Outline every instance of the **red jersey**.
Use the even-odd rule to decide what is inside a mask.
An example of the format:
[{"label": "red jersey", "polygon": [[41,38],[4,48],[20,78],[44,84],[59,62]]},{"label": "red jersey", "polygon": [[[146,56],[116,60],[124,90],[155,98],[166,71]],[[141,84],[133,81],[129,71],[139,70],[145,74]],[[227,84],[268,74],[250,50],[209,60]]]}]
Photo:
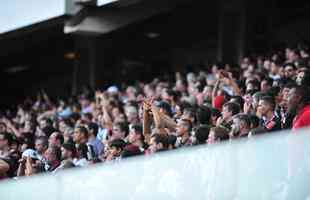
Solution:
[{"label": "red jersey", "polygon": [[310,105],[306,105],[297,115],[294,119],[293,122],[293,130],[300,128],[301,128],[305,127],[310,126]]}]

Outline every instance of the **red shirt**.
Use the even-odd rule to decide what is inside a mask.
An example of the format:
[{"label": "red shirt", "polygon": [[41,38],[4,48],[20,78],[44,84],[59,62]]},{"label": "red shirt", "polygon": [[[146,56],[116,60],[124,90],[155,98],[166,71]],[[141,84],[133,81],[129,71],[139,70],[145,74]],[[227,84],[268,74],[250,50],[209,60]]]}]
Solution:
[{"label": "red shirt", "polygon": [[300,128],[307,127],[305,126],[310,126],[310,105],[308,105],[304,107],[303,108],[294,119],[293,122],[293,130]]}]

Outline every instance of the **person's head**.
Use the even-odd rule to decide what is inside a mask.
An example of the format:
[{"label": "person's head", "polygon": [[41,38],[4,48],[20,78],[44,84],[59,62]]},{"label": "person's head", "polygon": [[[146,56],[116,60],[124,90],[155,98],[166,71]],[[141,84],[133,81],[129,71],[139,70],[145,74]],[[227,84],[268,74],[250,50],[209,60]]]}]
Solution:
[{"label": "person's head", "polygon": [[11,144],[12,140],[12,135],[10,133],[6,132],[1,132],[0,135],[0,150],[8,149]]},{"label": "person's head", "polygon": [[208,137],[208,141],[207,139],[208,144],[213,144],[220,141],[228,140],[229,138],[229,133],[228,129],[227,129],[223,127],[212,127],[210,130]]},{"label": "person's head", "polygon": [[42,130],[47,127],[52,127],[53,123],[51,119],[47,118],[44,118],[39,121],[39,126]]},{"label": "person's head", "polygon": [[54,145],[60,147],[61,147],[61,144],[62,146],[64,140],[63,135],[59,132],[55,132],[51,134],[49,138],[49,147],[50,145]]},{"label": "person's head", "polygon": [[71,159],[75,158],[76,156],[76,148],[74,144],[70,143],[64,143],[61,148],[62,158],[62,160]]},{"label": "person's head", "polygon": [[35,142],[33,133],[28,132],[24,132],[23,134],[22,132],[23,138],[21,144],[21,152],[25,151],[27,149],[35,149]]},{"label": "person's head", "polygon": [[133,144],[134,143],[139,142],[143,143],[144,141],[143,129],[141,124],[134,124],[130,126],[129,137],[128,136],[128,141]]},{"label": "person's head", "polygon": [[171,107],[169,103],[165,101],[159,101],[157,105],[160,111],[161,112],[165,114],[165,115],[172,116],[172,112]]},{"label": "person's head", "polygon": [[196,143],[199,144],[205,144],[207,141],[209,134],[210,129],[209,126],[205,125],[202,125],[198,126],[198,127],[195,132]]},{"label": "person's head", "polygon": [[0,133],[6,132],[7,131],[7,127],[5,123],[1,122],[0,123]]},{"label": "person's head", "polygon": [[230,120],[232,116],[233,116],[239,113],[240,111],[240,106],[237,104],[232,102],[228,102],[223,105],[222,116],[224,120]]},{"label": "person's head", "polygon": [[273,80],[270,78],[264,78],[261,82],[260,86],[260,90],[263,92],[265,92],[269,90],[272,86],[273,84]]},{"label": "person's head", "polygon": [[159,134],[156,133],[151,136],[149,149],[150,149],[152,153],[154,153],[158,151],[167,150],[169,146],[168,137],[167,135]]},{"label": "person's head", "polygon": [[54,146],[49,146],[47,150],[45,151],[44,156],[47,161],[51,163],[55,162],[56,161],[60,161],[61,159],[61,151],[60,147]]},{"label": "person's head", "polygon": [[232,128],[234,136],[237,136],[241,134],[248,134],[251,128],[251,122],[250,117],[246,114],[239,114],[233,117],[233,121]]},{"label": "person's head", "polygon": [[74,142],[78,144],[86,143],[88,140],[88,132],[87,128],[86,128],[82,126],[79,126],[75,128],[73,138]]},{"label": "person's head", "polygon": [[186,119],[180,119],[177,124],[176,131],[177,135],[180,136],[189,136],[192,128],[192,122],[190,120]]},{"label": "person's head", "polygon": [[112,140],[119,139],[125,139],[123,138],[127,137],[129,130],[128,124],[125,122],[118,122],[113,124],[112,135]]},{"label": "person's head", "polygon": [[238,104],[240,107],[241,109],[243,107],[244,101],[242,97],[240,96],[232,96],[229,101],[230,102]]},{"label": "person's head", "polygon": [[37,137],[35,141],[35,149],[36,149],[38,153],[43,155],[46,150],[47,150],[48,146],[48,141],[47,137],[43,136],[39,136],[41,137]]},{"label": "person's head", "polygon": [[211,102],[212,98],[212,96],[213,86],[211,85],[206,85],[203,90],[204,97],[204,101],[209,102]]},{"label": "person's head", "polygon": [[271,62],[271,66],[270,70],[271,74],[276,75],[274,74],[278,74],[280,67],[282,64],[279,60],[276,60]]},{"label": "person's head", "polygon": [[182,117],[180,118],[185,119],[187,119],[191,121],[193,123],[195,122],[196,112],[195,108],[193,107],[188,107],[184,108]]},{"label": "person's head", "polygon": [[296,81],[297,85],[308,85],[306,86],[310,85],[310,70],[308,69],[304,70],[300,70],[297,74]]},{"label": "person's head", "polygon": [[112,141],[109,146],[109,152],[112,156],[117,157],[121,155],[126,145],[127,144],[123,141],[125,140],[120,139],[116,139]]},{"label": "person's head", "polygon": [[78,159],[82,159],[83,158],[88,159],[87,152],[88,154],[88,148],[86,144],[78,144],[76,147],[76,156]]},{"label": "person's head", "polygon": [[249,118],[251,122],[251,129],[253,129],[259,127],[260,123],[260,121],[259,117],[254,114],[250,115],[249,114]]},{"label": "person's head", "polygon": [[275,99],[271,96],[265,96],[261,97],[259,101],[258,108],[257,108],[259,112],[260,112],[262,116],[266,116],[270,113],[273,113],[275,109],[276,103],[275,104]]},{"label": "person's head", "polygon": [[138,109],[134,106],[128,106],[125,108],[125,112],[128,122],[131,123],[136,123],[138,120]]},{"label": "person's head", "polygon": [[89,136],[97,137],[95,136],[97,136],[99,127],[98,126],[96,123],[89,123],[87,126],[89,132]]},{"label": "person's head", "polygon": [[288,94],[287,102],[289,110],[290,109],[295,108],[299,106],[302,106],[308,103],[309,103],[310,99],[310,92],[308,86],[309,85],[304,85],[300,86],[296,86],[291,88]]},{"label": "person's head", "polygon": [[177,148],[176,147],[177,136],[173,135],[168,135],[168,143],[169,147],[168,148],[169,150]]},{"label": "person's head", "polygon": [[294,63],[287,63],[283,66],[284,68],[284,76],[285,78],[294,79],[294,78],[296,74],[296,67]]},{"label": "person's head", "polygon": [[246,93],[252,93],[259,90],[260,86],[260,82],[259,84],[258,80],[254,79],[255,80],[251,80],[246,83]]},{"label": "person's head", "polygon": [[199,124],[210,124],[211,114],[211,109],[209,107],[205,106],[201,105],[203,106],[199,106],[196,112],[196,117],[198,125]]}]

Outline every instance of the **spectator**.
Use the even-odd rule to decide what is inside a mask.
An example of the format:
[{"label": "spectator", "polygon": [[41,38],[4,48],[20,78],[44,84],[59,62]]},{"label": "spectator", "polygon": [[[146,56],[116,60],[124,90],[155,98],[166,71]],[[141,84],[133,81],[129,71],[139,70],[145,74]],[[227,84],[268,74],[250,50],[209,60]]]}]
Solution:
[{"label": "spectator", "polygon": [[260,99],[258,107],[258,111],[262,117],[263,125],[268,131],[276,131],[281,129],[281,119],[277,116],[275,114],[275,106],[276,106],[274,98],[270,96],[264,96]]},{"label": "spectator", "polygon": [[101,156],[100,155],[104,153],[104,146],[102,142],[97,138],[98,129],[98,125],[95,123],[91,123],[89,124],[88,125],[89,135],[88,139],[88,143],[93,146],[96,158],[97,157]]}]

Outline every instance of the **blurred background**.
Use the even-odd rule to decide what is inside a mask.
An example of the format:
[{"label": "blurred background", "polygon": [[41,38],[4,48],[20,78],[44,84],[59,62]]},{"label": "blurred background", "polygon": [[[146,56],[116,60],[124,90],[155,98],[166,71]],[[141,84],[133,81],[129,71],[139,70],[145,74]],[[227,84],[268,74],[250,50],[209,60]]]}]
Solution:
[{"label": "blurred background", "polygon": [[0,83],[1,90],[0,107],[5,109],[29,96],[35,96],[38,90],[43,89],[51,96],[58,97],[76,93],[84,87],[104,89],[109,85],[131,84],[138,79],[146,81],[157,75],[174,76],[173,72],[178,71],[184,72],[198,70],[202,67],[208,67],[212,63],[224,60],[235,64],[245,55],[259,54],[283,48],[288,44],[301,41],[305,43],[309,43],[310,1],[293,1],[285,2],[278,0],[262,0],[258,1],[232,0],[209,1],[201,0],[190,1],[184,0],[67,0],[40,1],[36,0],[20,1],[16,0],[2,0],[0,8]]}]

